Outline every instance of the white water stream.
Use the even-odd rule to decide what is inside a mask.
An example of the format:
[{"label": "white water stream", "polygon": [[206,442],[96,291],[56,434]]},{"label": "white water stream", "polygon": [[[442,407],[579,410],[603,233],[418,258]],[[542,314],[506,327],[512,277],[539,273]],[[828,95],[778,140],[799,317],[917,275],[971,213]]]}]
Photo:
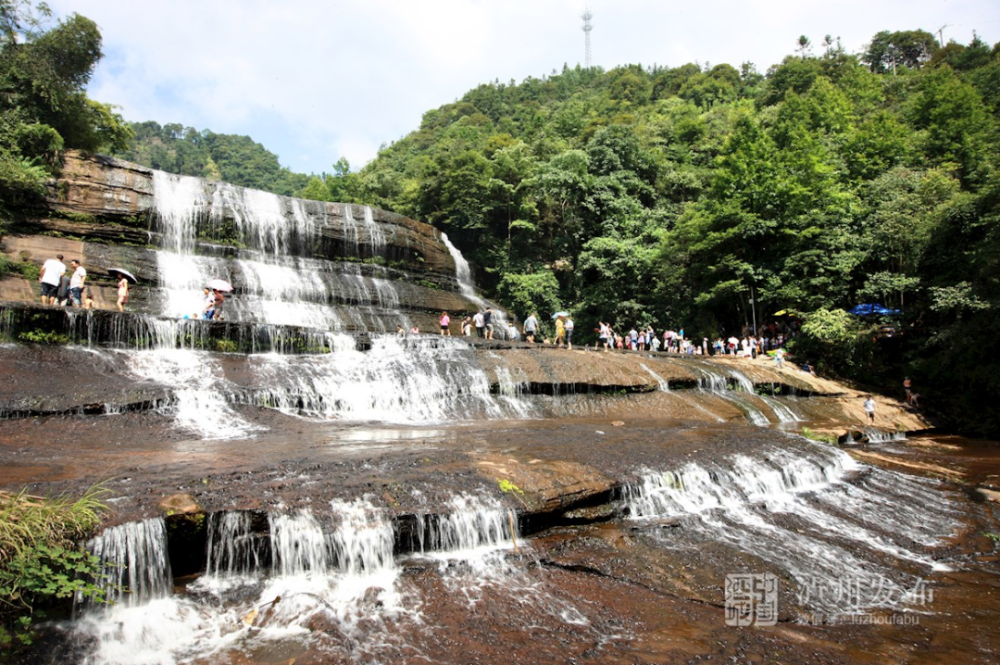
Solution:
[{"label": "white water stream", "polygon": [[[859,608],[848,604],[858,599],[819,594],[810,599],[813,609],[830,615],[874,607],[895,607],[920,580],[921,576],[947,569],[922,548],[938,547],[959,528],[959,513],[951,499],[930,481],[866,466],[863,477],[845,483],[848,476],[862,470],[851,457],[839,451],[815,446],[807,455],[778,448],[751,456],[737,455],[712,462],[692,463],[671,471],[645,473],[640,483],[629,488],[624,501],[633,520],[680,519],[681,528],[658,540],[666,547],[699,550],[709,541],[760,560],[774,574],[791,576],[803,589],[821,580],[828,584],[862,580],[885,589],[880,600],[873,593],[870,606]],[[899,574],[893,560],[913,569],[913,574]]]},{"label": "white water stream", "polygon": [[[143,590],[110,608],[91,608],[70,628],[94,646],[84,662],[105,665],[172,664],[257,649],[281,651],[282,645],[304,645],[324,636],[315,632],[318,625],[326,625],[336,648],[351,645],[350,654],[370,659],[393,642],[387,622],[402,622],[419,628],[421,599],[400,580],[401,569],[394,556],[395,530],[387,511],[361,498],[350,501],[333,500],[324,512],[325,523],[311,511],[268,515],[271,567],[265,570],[261,536],[253,532],[252,514],[236,512],[210,518],[206,573],[181,594],[172,594],[170,583],[155,585],[140,581]],[[516,545],[516,522],[496,500],[461,494],[446,503],[447,512],[420,517],[424,556],[438,559],[447,584],[473,587],[459,580],[497,580],[491,569],[506,570],[503,553]],[[161,530],[146,522],[108,529],[93,548],[108,560],[109,569],[131,571],[116,581],[159,579],[170,572],[156,557],[139,558],[139,553],[157,549],[146,542],[166,544]],[[452,564],[461,561],[460,571]]]},{"label": "white water stream", "polygon": [[[713,394],[735,405],[754,426],[767,426],[772,423],[761,407],[769,408],[777,423],[785,423],[803,421],[802,417],[797,414],[791,406],[780,398],[756,394],[752,380],[736,368],[704,361],[688,360],[686,366],[694,370],[698,375],[698,384],[701,391]],[[730,384],[734,385],[736,389],[729,389]]]}]

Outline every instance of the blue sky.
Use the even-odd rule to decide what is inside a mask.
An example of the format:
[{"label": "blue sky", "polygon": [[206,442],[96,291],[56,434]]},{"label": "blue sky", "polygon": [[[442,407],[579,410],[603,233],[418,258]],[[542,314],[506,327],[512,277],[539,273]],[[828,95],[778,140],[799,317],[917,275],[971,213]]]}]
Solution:
[{"label": "blue sky", "polygon": [[96,20],[102,31],[105,55],[88,89],[94,99],[119,105],[125,119],[178,123],[221,133],[247,134],[278,155],[282,164],[300,172],[329,172],[340,157],[347,157],[355,171],[374,157],[381,145],[391,143],[418,127],[423,112],[453,101],[478,84],[544,75],[584,60],[583,11],[588,4],[594,14],[592,38],[593,63],[607,69],[624,64],[677,66],[689,62],[707,64],[754,62],[762,73],[794,50],[798,36],[805,34],[818,46],[826,34],[840,38],[847,51],[859,52],[877,31],[919,29],[935,32],[944,25],[944,38],[968,44],[974,29],[989,45],[1000,41],[1000,3],[995,0],[707,0],[681,3],[664,0],[312,0],[170,0],[48,0],[59,17],[75,12]]}]

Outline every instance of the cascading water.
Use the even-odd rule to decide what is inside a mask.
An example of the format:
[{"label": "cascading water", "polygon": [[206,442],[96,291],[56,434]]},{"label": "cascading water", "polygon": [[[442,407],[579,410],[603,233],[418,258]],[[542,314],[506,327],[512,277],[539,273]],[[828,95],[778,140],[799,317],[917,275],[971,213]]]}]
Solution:
[{"label": "cascading water", "polygon": [[[835,581],[849,575],[856,579],[875,580],[887,589],[886,598],[904,599],[906,589],[918,583],[919,575],[946,568],[911,543],[933,548],[958,528],[957,513],[950,501],[931,482],[877,469],[863,469],[843,452],[811,446],[804,452],[775,449],[756,457],[740,455],[710,463],[691,463],[671,472],[646,472],[639,483],[626,488],[624,503],[633,520],[682,519],[683,529],[659,540],[665,547],[696,549],[711,541],[761,560],[794,579],[803,589],[818,580]],[[857,610],[829,594],[811,599],[813,609],[832,615]],[[897,510],[901,492],[929,509],[919,517]],[[901,575],[891,563],[909,564],[914,573]]]},{"label": "cascading water", "polygon": [[452,496],[446,505],[447,512],[441,515],[422,515],[418,521],[419,549],[422,553],[434,552],[446,557],[474,557],[483,552],[491,552],[512,547],[518,536],[516,516],[496,500],[465,494]]},{"label": "cascading water", "polygon": [[134,607],[169,595],[172,587],[172,578],[167,551],[167,533],[163,519],[158,518],[134,522],[108,528],[87,544],[90,551],[104,563],[105,596],[110,602],[125,606]]},{"label": "cascading water", "polygon": [[[227,512],[209,517],[206,573],[177,595],[170,595],[169,576],[156,593],[132,594],[133,602],[86,613],[73,628],[95,649],[86,662],[109,664],[179,663],[195,658],[225,658],[248,649],[304,649],[307,645],[336,652],[347,647],[352,655],[369,657],[394,645],[385,622],[392,621],[397,630],[402,623],[418,631],[420,599],[400,588],[400,569],[394,556],[395,524],[387,512],[364,497],[349,501],[333,500],[321,516],[308,510],[267,515],[270,537],[261,539],[259,518],[248,512]],[[479,581],[490,568],[500,569],[503,552],[513,547],[517,536],[516,519],[494,499],[460,494],[445,503],[446,512],[420,518],[423,556],[465,563],[461,569]],[[150,523],[136,523],[105,532],[103,553],[114,552],[115,561],[129,563],[127,570],[135,571],[139,561],[135,552],[150,549],[138,535],[156,531]],[[447,566],[440,569],[448,584],[464,584],[454,569]],[[564,603],[555,607],[571,621],[583,622],[578,613]],[[162,566],[148,559],[151,569],[162,573]]]},{"label": "cascading water", "polygon": [[209,514],[206,529],[208,535],[206,557],[206,574],[211,577],[222,578],[247,575],[257,575],[262,568],[266,557],[266,550],[261,538],[255,533],[252,514],[245,511],[228,511]]},{"label": "cascading water", "polygon": [[[222,278],[237,284],[237,294],[226,301],[225,319],[274,327],[281,323],[328,332],[352,328],[380,333],[410,328],[410,318],[400,311],[399,275],[383,266],[333,262],[309,256],[325,217],[301,201],[194,178],[154,172],[154,218],[164,251],[157,252],[165,315],[196,317],[204,300],[201,289],[210,278]],[[173,391],[169,408],[180,426],[205,438],[226,439],[250,436],[260,429],[232,410],[235,403],[269,407],[291,414],[330,419],[405,422],[435,422],[451,418],[525,416],[528,411],[517,395],[491,396],[488,376],[469,359],[468,345],[401,339],[391,336],[372,337],[371,351],[361,351],[353,338],[328,336],[322,344],[332,349],[330,356],[282,357],[272,354],[247,358],[257,384],[237,387],[230,382],[217,356],[185,347],[183,334],[162,333],[161,343],[129,355],[128,362],[135,376],[167,384]],[[341,207],[350,250],[359,260],[362,246],[372,257],[383,258],[387,249],[386,232],[367,206],[359,215],[352,204]],[[475,293],[468,264],[443,237],[454,257],[462,293],[473,302],[487,306]],[[228,228],[242,247],[221,253],[198,238],[207,223],[209,236]],[[496,320],[498,337],[507,334],[501,312]]]},{"label": "cascading water", "polygon": [[[754,426],[768,426],[771,422],[754,401],[759,399],[771,408],[779,422],[791,422],[801,420],[791,409],[774,398],[756,395],[753,383],[747,376],[735,368],[699,361],[690,361],[690,366],[699,376],[698,381],[699,389],[713,394],[734,404],[743,412]],[[737,390],[730,390],[730,383],[735,386]]]},{"label": "cascading water", "polygon": [[871,443],[887,443],[907,440],[906,432],[887,432],[868,428],[864,430],[864,434]]},{"label": "cascading water", "polygon": [[335,334],[331,339],[332,353],[316,356],[281,356],[274,354],[254,356],[249,360],[260,386],[248,391],[243,399],[248,403],[275,408],[286,413],[327,419],[408,423],[434,423],[452,419],[526,417],[531,413],[527,402],[514,395],[492,396],[489,376],[475,363],[471,347],[461,339],[388,335],[372,336],[370,350],[362,351],[357,348],[355,338]]},{"label": "cascading water", "polygon": [[669,386],[668,382],[655,372],[643,363],[640,363],[640,367],[654,378],[657,382],[659,390],[665,392],[670,392]]},{"label": "cascading water", "polygon": [[476,304],[482,311],[491,307],[493,314],[493,323],[496,338],[507,339],[509,335],[509,323],[504,312],[479,296],[476,292],[469,263],[462,254],[453,244],[445,233],[441,231],[440,239],[447,248],[455,264],[456,272],[456,279],[462,294],[469,300]]}]

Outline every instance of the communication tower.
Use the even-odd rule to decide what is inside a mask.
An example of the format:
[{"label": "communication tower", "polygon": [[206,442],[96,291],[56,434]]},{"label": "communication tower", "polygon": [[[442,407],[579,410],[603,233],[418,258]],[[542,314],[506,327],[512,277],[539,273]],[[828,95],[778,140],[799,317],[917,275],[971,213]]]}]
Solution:
[{"label": "communication tower", "polygon": [[585,32],[585,67],[590,68],[592,65],[591,40],[591,32],[593,28],[591,21],[593,14],[589,8],[587,8],[582,16],[584,23],[582,30]]}]

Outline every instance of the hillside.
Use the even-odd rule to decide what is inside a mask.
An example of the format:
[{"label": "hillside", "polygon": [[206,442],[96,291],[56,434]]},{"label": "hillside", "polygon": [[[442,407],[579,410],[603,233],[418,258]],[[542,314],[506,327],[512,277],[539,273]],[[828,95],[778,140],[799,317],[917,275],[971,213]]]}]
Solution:
[{"label": "hillside", "polygon": [[129,124],[135,135],[128,147],[115,153],[117,157],[152,168],[180,175],[203,177],[270,192],[281,195],[291,196],[306,186],[310,176],[295,173],[280,165],[278,156],[246,136],[218,134],[208,130],[201,131],[178,124],[161,125],[153,121]]},{"label": "hillside", "polygon": [[[636,325],[683,329],[696,338],[736,333],[774,321],[777,312],[789,313],[803,324],[795,351],[823,369],[866,384],[897,390],[905,373],[915,374],[927,400],[975,431],[999,431],[1000,422],[982,420],[1000,389],[989,341],[997,334],[1000,181],[997,174],[1000,49],[977,40],[939,47],[929,32],[915,31],[876,34],[866,52],[854,56],[828,38],[816,54],[804,39],[798,52],[762,75],[752,65],[672,68],[625,66],[608,71],[574,68],[541,79],[481,85],[454,103],[426,112],[420,128],[386,149],[360,173],[326,180],[359,200],[433,223],[444,230],[477,268],[477,283],[513,312],[571,310],[585,332],[604,320],[624,329]],[[889,318],[852,316],[848,311],[860,303],[877,303],[899,312]],[[972,376],[985,390],[967,402],[960,395]]]}]

